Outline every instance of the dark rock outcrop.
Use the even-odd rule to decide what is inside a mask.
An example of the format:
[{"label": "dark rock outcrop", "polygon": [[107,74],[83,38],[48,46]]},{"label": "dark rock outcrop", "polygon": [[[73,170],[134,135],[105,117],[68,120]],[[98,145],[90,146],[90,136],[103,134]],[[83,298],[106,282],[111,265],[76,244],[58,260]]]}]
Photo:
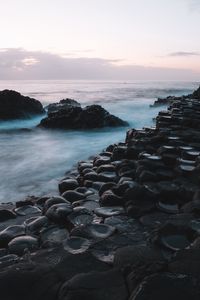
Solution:
[{"label": "dark rock outcrop", "polygon": [[155,101],[154,101],[153,105],[150,105],[150,107],[156,107],[165,105],[169,105],[173,103],[174,101],[178,101],[188,99],[196,99],[200,100],[200,85],[199,88],[196,90],[191,94],[179,96],[169,96],[165,98],[159,98]]},{"label": "dark rock outcrop", "polygon": [[56,112],[60,110],[67,109],[71,107],[81,107],[80,103],[79,103],[75,100],[74,99],[66,98],[67,99],[60,100],[60,102],[59,103],[55,103],[49,104],[46,108],[48,112],[48,114],[51,113]]},{"label": "dark rock outcrop", "polygon": [[156,100],[155,101],[153,105],[150,105],[150,107],[156,107],[165,105],[169,105],[170,104],[178,98],[179,100],[180,98],[181,97],[169,96],[165,98],[159,98]]},{"label": "dark rock outcrop", "polygon": [[193,92],[192,97],[195,99],[199,99],[200,101],[200,85],[199,88]]},{"label": "dark rock outcrop", "polygon": [[89,129],[96,128],[111,127],[124,126],[128,126],[128,123],[115,116],[111,114],[99,105],[93,105],[82,108],[78,106],[65,106],[63,108],[51,113],[49,113],[47,117],[43,119],[39,125],[39,127],[49,128],[56,129]]},{"label": "dark rock outcrop", "polygon": [[35,115],[38,115],[46,113],[42,105],[39,101],[29,97],[21,95],[21,94],[15,91],[11,90],[2,90],[4,91],[0,91],[0,120],[28,119],[29,118]]}]

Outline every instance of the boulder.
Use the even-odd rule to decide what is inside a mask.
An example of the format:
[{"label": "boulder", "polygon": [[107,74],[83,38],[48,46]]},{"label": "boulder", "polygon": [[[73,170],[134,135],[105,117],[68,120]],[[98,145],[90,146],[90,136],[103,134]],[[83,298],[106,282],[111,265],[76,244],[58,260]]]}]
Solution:
[{"label": "boulder", "polygon": [[79,103],[75,100],[68,98],[64,99],[59,101],[61,102],[57,103],[53,103],[49,104],[46,108],[48,112],[48,114],[51,113],[64,109],[67,109],[71,107],[81,107],[80,103]]},{"label": "boulder", "polygon": [[200,101],[200,85],[199,88],[193,92],[192,97],[195,99],[199,99]]},{"label": "boulder", "polygon": [[132,300],[147,300],[151,299],[155,300],[162,299],[162,300],[175,299],[189,300],[191,299],[195,300],[199,299],[198,283],[197,283],[188,276],[178,274],[162,273],[160,274],[155,274],[144,279],[144,280],[133,293],[129,299]]},{"label": "boulder", "polygon": [[35,115],[38,115],[46,113],[42,105],[39,101],[29,97],[21,95],[21,94],[15,91],[11,90],[2,90],[4,91],[0,91],[0,120],[24,119],[26,119],[30,118]]},{"label": "boulder", "polygon": [[84,108],[77,106],[71,106],[65,107],[57,111],[47,114],[49,115],[40,122],[39,127],[49,128],[56,129],[86,129],[99,128],[108,127],[127,126],[128,123],[115,116],[111,114],[99,105],[91,105]]},{"label": "boulder", "polygon": [[65,283],[61,288],[58,299],[60,300],[64,300],[89,299],[98,300],[102,299],[107,300],[123,300],[128,299],[128,293],[126,288],[126,284],[122,274],[117,270],[112,270],[105,272],[98,272],[94,271],[89,273],[85,273],[79,274],[75,276],[70,280]]}]

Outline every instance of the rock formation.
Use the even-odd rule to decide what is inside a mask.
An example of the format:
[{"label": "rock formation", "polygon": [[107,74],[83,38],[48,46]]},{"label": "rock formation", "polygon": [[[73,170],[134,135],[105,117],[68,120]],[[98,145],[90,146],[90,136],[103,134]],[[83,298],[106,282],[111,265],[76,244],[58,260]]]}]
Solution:
[{"label": "rock formation", "polygon": [[23,119],[27,119],[32,117],[33,116],[40,115],[45,113],[45,111],[42,105],[39,101],[29,97],[21,95],[21,94],[15,91],[11,90],[2,90],[4,91],[0,91],[0,120],[6,120]]}]

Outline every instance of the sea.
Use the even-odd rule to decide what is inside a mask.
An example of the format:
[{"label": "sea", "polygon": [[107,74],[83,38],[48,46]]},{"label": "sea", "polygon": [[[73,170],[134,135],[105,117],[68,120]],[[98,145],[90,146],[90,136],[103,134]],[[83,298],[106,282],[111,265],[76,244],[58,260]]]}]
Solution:
[{"label": "sea", "polygon": [[7,89],[15,90],[23,94],[41,101],[44,106],[50,103],[56,102],[66,98],[72,98],[80,102],[83,107],[92,104],[100,104],[111,113],[129,122],[128,128],[107,128],[95,130],[80,131],[76,130],[55,130],[39,129],[35,126],[40,122],[41,117],[21,121],[8,121],[0,122],[0,202],[13,202],[25,199],[28,196],[58,195],[58,183],[65,175],[69,170],[76,166],[78,161],[85,160],[97,154],[111,144],[124,141],[126,132],[130,128],[134,128],[138,129],[148,126],[154,126],[153,119],[157,114],[161,107],[149,107],[157,98],[172,95],[178,96],[190,93],[199,86],[199,82],[181,81],[92,81],[46,80],[19,80],[13,81],[0,81],[0,90]]}]

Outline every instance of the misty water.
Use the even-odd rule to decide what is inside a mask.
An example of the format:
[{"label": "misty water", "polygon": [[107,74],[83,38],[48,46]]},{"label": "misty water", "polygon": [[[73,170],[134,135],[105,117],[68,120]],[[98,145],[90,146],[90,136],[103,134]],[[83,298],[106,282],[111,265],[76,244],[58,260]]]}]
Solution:
[{"label": "misty water", "polygon": [[76,81],[0,81],[0,90],[7,88],[19,91],[23,94],[38,99],[45,105],[66,98],[73,98],[80,102],[83,106],[95,103],[101,105],[112,113],[129,122],[130,126],[126,128],[120,128],[85,131],[73,131],[45,130],[37,129],[36,126],[39,122],[41,118],[35,118],[31,120],[20,121],[0,122],[0,168],[1,172],[0,189],[0,202],[8,202],[23,199],[28,195],[34,195],[39,196],[47,194],[57,194],[57,185],[60,179],[64,176],[65,172],[69,170],[80,160],[85,160],[90,156],[96,154],[110,144],[115,143],[120,141],[124,141],[125,133],[128,128],[140,128],[153,125],[153,118],[161,108],[150,108],[149,105],[152,104],[157,97],[164,97],[170,95],[177,95],[188,94],[198,87],[198,83],[192,82],[144,82],[136,81],[130,82]]}]

